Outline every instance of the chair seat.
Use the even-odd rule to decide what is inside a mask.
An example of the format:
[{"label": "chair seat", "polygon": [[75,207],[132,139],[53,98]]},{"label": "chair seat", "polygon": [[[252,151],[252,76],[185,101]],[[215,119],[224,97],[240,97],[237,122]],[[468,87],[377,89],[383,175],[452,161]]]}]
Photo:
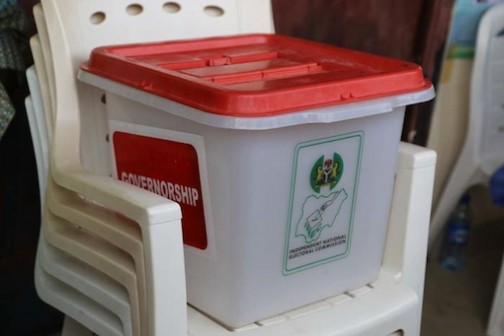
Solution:
[{"label": "chair seat", "polygon": [[269,335],[282,336],[300,335],[305,336],[336,335],[340,336],[353,335],[388,335],[395,331],[402,331],[407,335],[416,333],[412,327],[415,323],[420,297],[409,287],[397,282],[397,278],[392,274],[382,271],[378,280],[370,285],[333,297],[312,304],[244,327],[234,331],[228,330],[193,308],[188,307],[188,314],[189,336],[228,336],[232,335],[249,336]]}]

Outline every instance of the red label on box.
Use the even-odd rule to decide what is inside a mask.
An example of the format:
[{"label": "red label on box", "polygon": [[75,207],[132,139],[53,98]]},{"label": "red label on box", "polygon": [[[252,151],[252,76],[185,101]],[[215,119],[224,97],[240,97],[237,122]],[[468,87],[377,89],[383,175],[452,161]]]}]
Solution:
[{"label": "red label on box", "polygon": [[204,212],[203,196],[201,185],[197,151],[192,145],[184,143],[121,132],[114,132],[113,141],[118,179],[150,191],[174,201],[180,204],[182,211],[183,238],[185,244],[201,249],[207,249],[207,237]]}]

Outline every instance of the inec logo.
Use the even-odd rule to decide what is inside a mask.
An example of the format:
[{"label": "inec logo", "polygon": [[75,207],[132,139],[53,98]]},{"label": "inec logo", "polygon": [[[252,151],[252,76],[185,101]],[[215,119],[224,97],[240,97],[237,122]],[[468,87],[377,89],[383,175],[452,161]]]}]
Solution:
[{"label": "inec logo", "polygon": [[311,140],[298,144],[295,149],[292,174],[288,221],[283,269],[283,274],[288,275],[336,260],[345,258],[349,255],[352,236],[352,231],[357,183],[360,175],[360,167],[363,144],[364,132],[358,131],[325,138]]},{"label": "inec logo", "polygon": [[343,171],[344,166],[342,157],[338,154],[334,153],[332,158],[326,158],[322,156],[317,160],[313,167],[311,171],[310,178],[310,183],[311,187],[315,192],[320,193],[321,188],[327,186],[328,186],[331,191],[338,183],[342,177]]}]

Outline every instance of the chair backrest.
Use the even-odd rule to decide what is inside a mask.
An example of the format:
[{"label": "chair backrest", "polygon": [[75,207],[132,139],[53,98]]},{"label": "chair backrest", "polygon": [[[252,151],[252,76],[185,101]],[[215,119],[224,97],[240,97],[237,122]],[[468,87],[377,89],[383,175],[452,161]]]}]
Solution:
[{"label": "chair backrest", "polygon": [[[38,34],[31,39],[31,43],[32,53],[34,49],[38,49],[36,55],[34,52],[34,60],[41,80],[45,80],[43,85],[41,85],[44,97],[45,116],[47,123],[47,129],[52,130],[54,119],[55,88],[54,85],[54,67],[52,61],[52,53],[50,47],[48,33],[44,15],[41,4],[36,4],[33,9],[33,14],[35,21]],[[38,48],[33,44],[38,44]],[[52,136],[50,132],[48,136]]]},{"label": "chair backrest", "polygon": [[[51,82],[54,83],[53,79],[49,80],[48,76],[49,72],[46,70],[45,59],[43,53],[43,49],[48,49],[40,42],[40,35],[36,33],[30,40],[30,45],[34,61],[35,73],[37,80],[38,87],[34,90],[40,93],[40,101],[36,102],[41,104],[37,109],[41,113],[39,117],[45,122],[44,128],[47,130],[46,139],[49,144],[52,135],[53,119],[51,114],[53,109],[51,105],[53,100],[51,99],[49,87]],[[51,75],[54,72],[50,71]]]},{"label": "chair backrest", "polygon": [[42,197],[45,192],[46,181],[48,172],[48,131],[46,126],[47,124],[44,117],[45,113],[42,101],[42,93],[40,89],[39,78],[34,66],[32,66],[25,71],[31,95],[26,99],[30,100],[30,110],[27,111],[29,119],[30,129],[32,134],[36,157],[39,177],[40,191]]},{"label": "chair backrest", "polygon": [[[504,96],[502,92],[502,84],[504,80],[504,73],[502,64],[504,60],[504,3],[493,7],[486,12],[480,23],[478,34],[475,59],[473,67],[471,89],[471,104],[469,126],[469,132],[474,132],[473,137],[479,140],[476,150],[481,156],[481,169],[489,176],[493,175],[496,170],[504,164]],[[496,288],[487,334],[493,336],[499,336],[504,335],[504,258]]]},{"label": "chair backrest", "polygon": [[[75,79],[78,68],[83,61],[87,60],[92,49],[103,45],[154,41],[258,32],[273,32],[273,27],[270,0],[215,0],[210,3],[202,0],[181,0],[177,1],[155,0],[145,0],[132,2],[128,0],[41,0],[48,30],[53,60],[55,67],[55,88],[57,100],[66,102],[64,108],[56,108],[61,113],[66,113],[61,117],[74,122],[66,122],[64,142],[70,148],[61,154],[66,157],[81,160],[87,168],[103,175],[110,175],[107,136],[108,132],[105,107],[102,103],[102,92],[79,83]],[[87,131],[82,133],[82,146],[77,139],[71,140],[78,133],[78,125]],[[76,113],[78,105],[81,111],[80,116]],[[55,153],[57,161],[59,154]]]},{"label": "chair backrest", "polygon": [[[131,0],[71,0],[48,0],[55,5],[60,13],[60,24],[65,33],[69,54],[73,62],[74,71],[89,57],[90,52],[93,48],[109,44],[121,44],[125,43],[158,41],[199,37],[238,34],[250,32],[272,32],[270,0],[254,0],[251,5],[251,0],[215,0],[208,6],[208,1],[196,0],[169,1],[163,0],[145,0],[132,2]],[[53,22],[46,21],[51,30]],[[43,0],[44,7],[47,0]]]},{"label": "chair backrest", "polygon": [[474,153],[478,155],[481,168],[487,176],[491,176],[504,162],[504,112],[504,96],[502,92],[502,84],[504,80],[504,73],[502,64],[504,60],[504,4],[496,5],[487,11],[482,18],[478,30],[475,59],[472,72],[468,132],[465,142],[470,142],[474,147]]},{"label": "chair backrest", "polygon": [[[55,74],[46,76],[54,82],[54,128],[51,155],[51,174],[58,185],[79,192],[91,192],[98,202],[108,205],[110,197],[116,197],[113,191],[98,187],[99,179],[84,172],[81,161],[92,171],[108,176],[110,169],[107,165],[109,148],[105,139],[108,131],[104,104],[102,100],[103,93],[75,80],[78,68],[82,61],[86,60],[94,47],[110,44],[156,41],[162,40],[256,32],[269,32],[273,30],[269,0],[254,1],[244,0],[217,0],[211,6],[200,1],[188,0],[176,2],[154,1],[139,1],[134,4],[121,0],[98,1],[94,0],[41,0],[50,48],[44,55],[50,55]],[[165,331],[155,329],[156,325],[151,321],[163,319],[169,301],[155,300],[152,291],[161,291],[165,281],[152,281],[167,277],[166,260],[162,266],[158,257],[153,256],[146,264],[156,264],[156,267],[150,267],[149,306],[155,308],[149,311],[149,334],[159,334]],[[156,235],[144,234],[146,250],[154,245],[159,254],[167,255],[160,246]],[[126,216],[134,211],[124,208],[133,199],[130,194],[123,193],[125,199],[113,204],[113,208],[125,210]],[[61,240],[55,241],[56,234],[47,235],[53,239],[52,244],[61,244],[70,234],[60,235]],[[167,234],[174,227],[157,225],[156,230]],[[136,197],[135,208],[142,208]],[[54,217],[50,222],[57,222]],[[136,286],[131,284],[131,291]],[[168,244],[164,238],[163,245]],[[119,191],[118,186],[113,189]],[[65,248],[71,250],[70,245]]]}]

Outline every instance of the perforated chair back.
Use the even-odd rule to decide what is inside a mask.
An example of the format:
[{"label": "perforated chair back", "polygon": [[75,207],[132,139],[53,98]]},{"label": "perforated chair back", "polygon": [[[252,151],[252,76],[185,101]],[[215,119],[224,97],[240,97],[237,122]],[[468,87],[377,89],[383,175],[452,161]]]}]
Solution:
[{"label": "perforated chair back", "polygon": [[[102,101],[103,92],[76,82],[76,73],[80,64],[87,60],[92,49],[103,45],[178,39],[209,36],[240,34],[254,32],[273,32],[273,27],[270,0],[221,0],[213,1],[210,7],[206,1],[196,0],[172,2],[162,1],[138,1],[133,4],[128,0],[101,1],[97,0],[76,0],[72,1],[58,0],[42,0],[53,58],[57,59],[57,76],[60,78],[54,86],[56,92],[72,92],[78,96],[68,95],[69,105],[79,105],[83,131],[80,156],[84,165],[92,171],[105,175],[110,174],[107,134],[107,127],[105,107]],[[78,119],[78,115],[68,109],[63,111],[65,118]],[[62,82],[61,77],[67,78]],[[67,144],[69,139],[65,138]]]}]

